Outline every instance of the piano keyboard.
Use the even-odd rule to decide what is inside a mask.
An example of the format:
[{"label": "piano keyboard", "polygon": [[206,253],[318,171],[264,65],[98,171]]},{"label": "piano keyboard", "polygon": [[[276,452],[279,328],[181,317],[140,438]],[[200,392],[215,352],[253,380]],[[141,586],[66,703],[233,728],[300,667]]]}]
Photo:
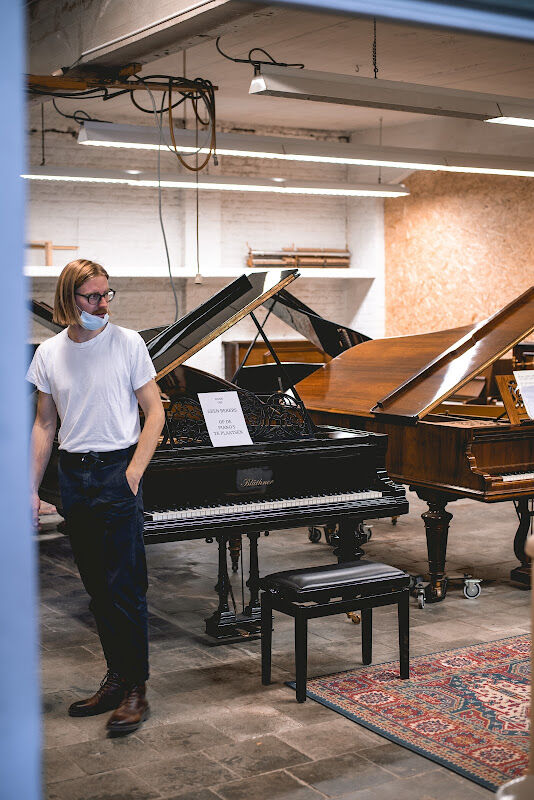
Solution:
[{"label": "piano keyboard", "polygon": [[228,514],[250,513],[294,509],[301,509],[341,503],[382,498],[382,491],[363,490],[356,492],[346,492],[334,494],[330,494],[249,502],[244,502],[203,507],[195,507],[172,510],[152,512],[144,515],[153,521],[192,520],[196,518],[216,517]]},{"label": "piano keyboard", "polygon": [[526,472],[522,473],[516,473],[504,474],[501,476],[503,482],[512,482],[526,480],[530,480],[534,479],[534,472]]}]

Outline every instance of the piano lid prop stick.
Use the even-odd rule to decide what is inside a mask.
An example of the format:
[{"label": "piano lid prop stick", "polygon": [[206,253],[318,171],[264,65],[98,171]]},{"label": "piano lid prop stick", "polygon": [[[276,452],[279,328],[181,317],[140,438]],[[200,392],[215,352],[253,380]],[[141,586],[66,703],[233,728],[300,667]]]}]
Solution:
[{"label": "piano lid prop stick", "polygon": [[526,774],[502,785],[497,792],[496,796],[497,800],[531,800],[534,796],[534,729],[531,722],[534,718],[534,698],[532,690],[532,676],[534,673],[534,649],[533,645],[534,639],[534,534],[526,539],[525,548],[525,552],[531,560],[531,605],[531,668],[530,672],[531,678],[530,708],[529,712],[530,726],[530,737],[529,760]]}]

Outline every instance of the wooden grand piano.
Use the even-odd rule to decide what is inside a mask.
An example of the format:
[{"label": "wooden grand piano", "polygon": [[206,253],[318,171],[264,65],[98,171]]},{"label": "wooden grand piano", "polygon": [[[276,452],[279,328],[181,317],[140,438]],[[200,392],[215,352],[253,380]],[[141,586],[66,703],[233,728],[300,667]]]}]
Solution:
[{"label": "wooden grand piano", "polygon": [[[229,328],[254,310],[294,280],[298,275],[296,269],[243,275],[189,314],[146,341],[157,373],[157,382],[165,398],[166,421],[161,440],[144,475],[145,543],[193,540],[218,541],[218,608],[206,621],[206,632],[218,640],[229,641],[255,633],[260,626],[258,544],[260,533],[316,524],[335,524],[338,529],[335,552],[340,560],[351,560],[360,556],[359,528],[363,520],[406,513],[408,508],[403,488],[390,481],[384,468],[387,437],[376,433],[314,425],[299,397],[279,392],[261,397],[218,377],[187,366],[184,361]],[[236,447],[212,447],[198,399],[198,392],[237,391],[253,444]],[[230,585],[227,566],[228,543],[247,536],[250,550],[249,600],[242,613],[229,607]],[[40,498],[61,507],[57,481],[57,441],[40,489]]]},{"label": "wooden grand piano", "polygon": [[344,352],[297,384],[299,394],[317,423],[387,433],[389,438],[386,467],[391,479],[410,485],[430,508],[423,516],[426,530],[430,583],[426,590],[426,599],[432,603],[444,599],[447,587],[445,565],[448,530],[452,515],[445,508],[450,501],[464,497],[486,502],[514,501],[520,519],[513,548],[521,565],[512,572],[512,578],[527,583],[529,570],[524,552],[524,542],[530,526],[529,500],[534,497],[534,422],[525,418],[520,424],[511,424],[502,405],[484,405],[452,403],[448,399],[534,330],[534,286],[489,319],[477,325],[425,334],[367,341]]}]

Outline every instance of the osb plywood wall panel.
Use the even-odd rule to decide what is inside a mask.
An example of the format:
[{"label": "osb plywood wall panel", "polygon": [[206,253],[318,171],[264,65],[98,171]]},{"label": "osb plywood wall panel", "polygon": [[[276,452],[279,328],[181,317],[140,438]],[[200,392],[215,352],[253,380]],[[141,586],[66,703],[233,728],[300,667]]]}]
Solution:
[{"label": "osb plywood wall panel", "polygon": [[534,283],[534,179],[498,176],[420,173],[411,176],[407,183],[411,193],[409,197],[386,200],[385,206],[386,290],[386,336],[401,335],[449,328],[483,320]]}]

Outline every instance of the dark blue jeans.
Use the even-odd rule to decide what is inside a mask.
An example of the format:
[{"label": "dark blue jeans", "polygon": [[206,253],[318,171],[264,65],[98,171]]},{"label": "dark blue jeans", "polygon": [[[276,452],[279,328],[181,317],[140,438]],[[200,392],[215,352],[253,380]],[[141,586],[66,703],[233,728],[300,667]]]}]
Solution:
[{"label": "dark blue jeans", "polygon": [[141,484],[137,496],[132,493],[124,473],[135,449],[135,445],[127,449],[105,453],[71,454],[60,450],[59,467],[59,478],[63,509],[73,552],[83,583],[90,597],[90,608],[94,616],[102,646],[109,669],[117,673],[130,683],[141,683],[148,678],[148,646],[146,594],[147,588],[147,574],[143,535],[143,505]]}]

